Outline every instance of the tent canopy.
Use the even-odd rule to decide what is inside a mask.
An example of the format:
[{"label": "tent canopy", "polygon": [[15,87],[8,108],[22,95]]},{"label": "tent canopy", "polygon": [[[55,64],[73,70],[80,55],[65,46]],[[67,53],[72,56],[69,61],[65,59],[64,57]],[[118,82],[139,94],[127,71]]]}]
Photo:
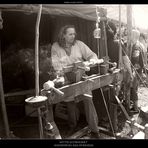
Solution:
[{"label": "tent canopy", "polygon": [[[115,20],[119,20],[119,10],[118,5],[104,5],[86,4],[81,5],[79,4],[65,4],[67,5],[59,4],[43,4],[43,13],[45,13],[53,15],[58,15],[77,16],[88,20],[92,20],[95,21],[96,19],[96,6],[105,8],[106,10],[107,8],[107,17]],[[17,11],[33,12],[37,12],[38,10],[38,6],[34,4],[8,4],[4,5],[0,4],[0,9],[12,11],[14,10]],[[122,11],[123,11],[122,15],[126,13],[125,9],[127,8],[124,6]],[[125,15],[122,20],[124,23],[126,19]]]},{"label": "tent canopy", "polygon": [[[105,8],[107,11],[107,17],[114,20],[119,21],[119,5],[111,5],[93,4],[43,4],[43,9],[42,13],[46,14],[64,16],[76,16],[85,19],[89,20],[96,21],[96,6],[98,7]],[[134,27],[138,27],[142,29],[147,29],[148,27],[147,28],[148,21],[147,23],[148,18],[146,18],[148,13],[148,5],[132,5],[132,14],[133,18],[132,19],[133,25]],[[38,5],[36,4],[0,4],[0,9],[8,11],[22,11],[32,13],[36,13],[38,10]],[[120,5],[121,7],[121,22],[125,23],[126,25],[127,21],[127,16],[126,9],[128,5]]]}]

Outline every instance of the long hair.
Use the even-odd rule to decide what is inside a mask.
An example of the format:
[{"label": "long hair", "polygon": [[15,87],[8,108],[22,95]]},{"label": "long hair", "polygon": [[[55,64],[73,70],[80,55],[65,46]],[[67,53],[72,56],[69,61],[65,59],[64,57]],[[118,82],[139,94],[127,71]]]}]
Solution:
[{"label": "long hair", "polygon": [[[66,42],[64,36],[66,33],[68,28],[74,28],[75,29],[74,25],[66,25],[62,27],[58,35],[58,41],[57,39],[59,46],[60,46],[64,48],[65,48],[66,44]],[[76,41],[76,38],[75,39]],[[75,41],[74,42],[75,44]]]}]

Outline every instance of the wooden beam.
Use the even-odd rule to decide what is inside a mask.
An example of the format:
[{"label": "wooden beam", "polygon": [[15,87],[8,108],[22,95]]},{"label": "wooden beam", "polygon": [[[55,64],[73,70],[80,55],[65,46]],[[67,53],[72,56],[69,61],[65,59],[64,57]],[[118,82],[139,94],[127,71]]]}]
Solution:
[{"label": "wooden beam", "polygon": [[131,5],[127,5],[127,50],[128,48],[127,54],[131,60],[131,39],[132,25],[132,6]]},{"label": "wooden beam", "polygon": [[[39,28],[41,16],[42,8],[42,4],[39,5],[39,9],[38,11],[36,23],[35,34],[35,95],[38,96],[39,96]],[[42,140],[43,136],[43,129],[41,116],[41,112],[40,108],[37,109],[38,111],[39,127],[40,137]]]},{"label": "wooden beam", "polygon": [[29,90],[26,90],[22,91],[12,92],[4,94],[5,97],[20,96],[25,95],[34,95],[35,94],[35,90],[33,89]]},{"label": "wooden beam", "polygon": [[142,131],[146,130],[145,129],[145,127],[135,122],[136,123],[131,123],[131,121],[127,120],[126,122],[130,124],[134,124],[132,125],[134,126],[138,129]]},{"label": "wooden beam", "polygon": [[119,70],[123,65],[122,60],[122,54],[121,41],[121,7],[119,4],[119,57],[118,66]]},{"label": "wooden beam", "polygon": [[[5,135],[8,139],[10,137],[10,133],[8,120],[6,108],[4,95],[3,84],[2,73],[2,69],[1,64],[2,66],[1,61],[1,43],[0,46],[0,116],[2,113],[2,117],[0,117],[1,122],[0,120],[0,127],[1,125],[0,130],[2,127],[2,131],[0,131],[1,133],[3,130],[4,127],[5,134]],[[4,135],[0,135],[1,136],[2,136]],[[3,125],[4,122],[4,126]]]},{"label": "wooden beam", "polygon": [[89,129],[87,125],[86,127],[85,127],[82,129],[73,134],[72,136],[68,137],[68,139],[77,139],[85,135],[85,133],[86,135]]},{"label": "wooden beam", "polygon": [[42,91],[41,93],[45,95],[47,95],[49,102],[49,103],[54,104],[64,101],[64,100],[69,98],[70,97],[75,97],[83,94],[87,94],[86,93],[96,89],[99,88],[106,86],[116,81],[122,81],[123,77],[121,71],[119,69],[115,70],[112,74],[107,73],[106,75],[101,75],[94,77],[90,78],[89,80],[81,81],[80,82],[68,85],[65,86],[58,89],[60,90],[65,93],[64,94],[63,96],[59,96],[59,95],[55,93],[47,92],[43,90]]},{"label": "wooden beam", "polygon": [[[86,127],[85,127],[82,129],[78,131],[69,137],[67,138],[70,139],[76,139],[80,138],[88,133],[89,129],[87,125]],[[107,129],[103,127],[98,126],[100,132],[108,135],[108,136],[112,137],[113,140],[113,136],[112,132],[111,132]]]},{"label": "wooden beam", "polygon": [[39,5],[39,9],[36,22],[35,35],[35,88],[36,96],[40,95],[39,94],[39,27],[41,16],[42,9],[42,5]]}]

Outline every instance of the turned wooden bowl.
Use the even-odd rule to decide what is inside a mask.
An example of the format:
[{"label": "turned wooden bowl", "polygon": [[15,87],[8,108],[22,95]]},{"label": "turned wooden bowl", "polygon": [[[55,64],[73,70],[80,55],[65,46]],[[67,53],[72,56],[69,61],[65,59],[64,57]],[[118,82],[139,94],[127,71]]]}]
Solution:
[{"label": "turned wooden bowl", "polygon": [[46,102],[48,98],[45,96],[33,96],[28,98],[24,101],[27,103],[27,104],[33,107],[37,108],[42,106],[45,105]]}]

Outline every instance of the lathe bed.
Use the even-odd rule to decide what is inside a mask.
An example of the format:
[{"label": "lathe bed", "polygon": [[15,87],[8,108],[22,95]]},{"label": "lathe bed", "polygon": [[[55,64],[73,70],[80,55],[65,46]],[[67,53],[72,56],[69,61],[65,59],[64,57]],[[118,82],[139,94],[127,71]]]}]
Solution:
[{"label": "lathe bed", "polygon": [[96,89],[99,88],[106,86],[110,84],[115,83],[121,81],[122,81],[123,78],[121,70],[117,69],[116,69],[112,74],[108,73],[104,75],[94,75],[94,76],[87,79],[83,81],[79,81],[79,82],[64,86],[58,89],[60,90],[65,93],[64,94],[63,96],[57,95],[59,94],[52,92],[54,91],[49,91],[43,90],[41,91],[42,95],[46,95],[48,98],[49,105],[50,104],[55,104],[64,101],[65,99],[67,100],[69,98],[78,96],[86,93]]}]

